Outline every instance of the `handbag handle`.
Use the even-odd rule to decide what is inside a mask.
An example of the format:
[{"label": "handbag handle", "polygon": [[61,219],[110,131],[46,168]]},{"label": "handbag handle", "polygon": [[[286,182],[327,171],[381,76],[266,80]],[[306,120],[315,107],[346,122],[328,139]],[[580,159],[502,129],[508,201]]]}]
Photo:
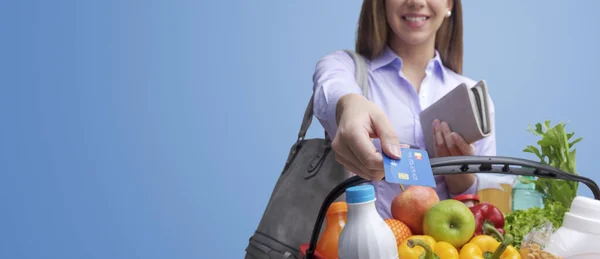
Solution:
[{"label": "handbag handle", "polygon": [[[349,50],[345,50],[346,53],[351,56],[354,62],[355,66],[355,79],[362,91],[363,96],[368,97],[369,89],[369,84],[367,66],[366,62],[364,57],[357,53],[353,51]],[[304,138],[312,122],[313,116],[313,111],[314,91],[306,108],[302,122],[301,127],[298,134],[298,142],[301,142]]]},{"label": "handbag handle", "polygon": [[[510,157],[494,156],[454,156],[448,157],[432,158],[430,161],[432,169],[434,175],[449,175],[454,174],[477,173],[506,174],[532,176],[565,180],[575,181],[583,183],[591,190],[596,200],[600,200],[600,190],[597,184],[592,180],[585,177],[564,172],[554,167],[530,160]],[[306,251],[305,259],[313,259],[319,233],[328,208],[347,188],[361,184],[371,182],[358,176],[354,176],[347,179],[335,187],[328,195],[325,199],[320,209],[312,234],[308,249]]]},{"label": "handbag handle", "polygon": [[[300,129],[298,133],[297,140],[292,146],[286,162],[282,170],[285,171],[291,163],[300,147],[301,142],[305,139],[305,136],[312,122],[313,118],[313,112],[314,90],[305,110],[303,118]],[[363,96],[368,98],[369,90],[369,80],[367,67],[366,60],[363,56],[353,51],[349,50],[345,50],[346,53],[351,56],[355,65],[355,79],[357,83],[361,89]],[[327,141],[331,141],[326,131],[325,130],[324,136]]]}]

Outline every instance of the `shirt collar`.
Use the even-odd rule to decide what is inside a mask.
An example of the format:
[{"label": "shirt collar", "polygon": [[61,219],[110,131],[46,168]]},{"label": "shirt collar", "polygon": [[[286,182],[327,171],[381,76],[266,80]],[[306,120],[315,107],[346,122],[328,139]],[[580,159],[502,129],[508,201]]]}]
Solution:
[{"label": "shirt collar", "polygon": [[382,53],[371,61],[370,68],[373,71],[388,65],[392,64],[397,65],[399,69],[401,68],[402,64],[401,58],[387,45],[385,45],[385,47]]},{"label": "shirt collar", "polygon": [[[377,57],[373,59],[370,63],[370,70],[373,71],[389,65],[391,65],[399,70],[402,68],[402,60],[387,44],[382,53]],[[444,81],[447,77],[446,73],[447,73],[446,69],[441,59],[439,52],[436,49],[434,57],[428,64],[427,70],[432,72],[439,77]]]},{"label": "shirt collar", "polygon": [[430,67],[433,63],[433,72],[437,75],[439,75],[442,81],[443,82],[444,82],[447,76],[446,73],[447,73],[446,68],[443,64],[441,57],[438,51],[436,49],[435,51],[435,55],[429,65]]}]

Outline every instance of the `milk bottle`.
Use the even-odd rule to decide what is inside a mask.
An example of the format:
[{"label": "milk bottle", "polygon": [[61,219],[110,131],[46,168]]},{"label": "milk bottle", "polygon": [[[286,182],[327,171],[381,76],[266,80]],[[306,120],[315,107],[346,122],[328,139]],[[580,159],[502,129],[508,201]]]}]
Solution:
[{"label": "milk bottle", "polygon": [[565,214],[562,226],[551,235],[550,243],[546,245],[544,250],[555,255],[560,256],[566,259],[596,259],[600,258],[600,201],[581,196],[576,196],[571,205],[570,211]]},{"label": "milk bottle", "polygon": [[369,184],[362,185],[351,187],[346,190],[346,201],[348,209],[347,217],[347,221],[342,231],[339,241],[339,259],[398,259],[398,253],[395,236],[390,228],[381,217],[378,213],[375,206],[375,194],[374,187]]}]

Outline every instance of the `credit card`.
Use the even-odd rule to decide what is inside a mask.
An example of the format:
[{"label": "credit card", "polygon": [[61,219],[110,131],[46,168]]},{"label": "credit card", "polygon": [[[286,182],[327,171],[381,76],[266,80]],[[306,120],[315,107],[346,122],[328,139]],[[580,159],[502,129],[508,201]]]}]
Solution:
[{"label": "credit card", "polygon": [[385,181],[398,184],[436,187],[435,181],[432,170],[428,154],[425,150],[406,148],[401,148],[401,159],[392,159],[383,153],[383,159],[385,174]]}]

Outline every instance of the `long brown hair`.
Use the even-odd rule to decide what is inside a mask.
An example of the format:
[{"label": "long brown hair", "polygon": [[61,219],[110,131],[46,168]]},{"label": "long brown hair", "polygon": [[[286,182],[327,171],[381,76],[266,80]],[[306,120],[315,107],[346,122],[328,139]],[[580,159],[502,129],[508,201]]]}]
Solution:
[{"label": "long brown hair", "polygon": [[[369,59],[374,58],[381,54],[388,42],[388,35],[392,32],[386,20],[385,0],[364,0],[363,3],[358,24],[356,44],[355,48],[357,52]],[[463,56],[463,30],[462,9],[461,0],[448,0],[453,2],[452,14],[449,18],[444,20],[436,34],[435,47],[438,51],[444,65],[458,74],[462,74]]]}]

